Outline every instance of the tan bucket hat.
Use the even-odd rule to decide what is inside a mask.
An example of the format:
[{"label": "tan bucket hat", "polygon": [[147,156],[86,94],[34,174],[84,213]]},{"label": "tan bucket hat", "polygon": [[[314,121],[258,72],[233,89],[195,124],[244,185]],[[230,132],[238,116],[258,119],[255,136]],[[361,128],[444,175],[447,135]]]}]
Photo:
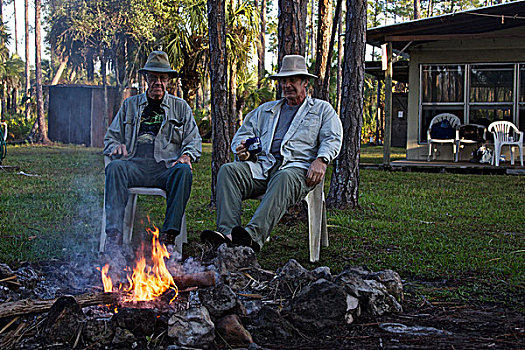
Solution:
[{"label": "tan bucket hat", "polygon": [[150,53],[150,54],[143,68],[139,69],[139,73],[144,74],[148,72],[163,73],[167,73],[172,78],[177,77],[179,73],[174,70],[172,70],[169,61],[168,56],[166,52],[160,51],[154,51]]},{"label": "tan bucket hat", "polygon": [[269,78],[276,79],[292,76],[304,76],[313,78],[317,78],[317,76],[309,73],[306,67],[305,58],[300,55],[287,55],[283,57],[281,68],[278,74],[274,74]]}]

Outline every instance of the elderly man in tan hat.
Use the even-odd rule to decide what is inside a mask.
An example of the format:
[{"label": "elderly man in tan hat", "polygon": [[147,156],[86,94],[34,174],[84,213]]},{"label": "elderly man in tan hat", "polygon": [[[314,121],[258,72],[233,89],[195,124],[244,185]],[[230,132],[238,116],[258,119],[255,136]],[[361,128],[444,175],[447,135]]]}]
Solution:
[{"label": "elderly man in tan hat", "polygon": [[147,92],[126,99],[108,129],[104,141],[104,154],[114,159],[106,166],[105,199],[107,242],[110,247],[120,245],[122,241],[123,218],[129,187],[157,187],[165,190],[167,205],[165,218],[160,239],[167,244],[173,244],[181,229],[181,223],[185,208],[190,195],[192,180],[192,162],[199,160],[201,153],[201,138],[190,107],[184,100],[169,94],[166,90],[169,80],[177,76],[177,72],[171,69],[167,54],[161,51],[153,51],[149,56],[145,65],[139,72],[145,76],[148,86]]},{"label": "elderly man in tan hat", "polygon": [[[328,164],[338,155],[342,142],[342,127],[339,117],[328,102],[307,97],[308,78],[318,78],[307,72],[304,56],[288,55],[283,58],[280,72],[270,77],[279,81],[283,94],[283,99],[266,103],[249,113],[233,138],[231,147],[236,156],[236,161],[222,166],[219,172],[217,182],[217,231],[206,230],[201,233],[201,240],[216,245],[227,243],[252,247],[256,252],[260,249],[272,230],[290,206],[299,202],[316,185],[322,181]],[[241,225],[242,200],[258,196],[264,194],[263,198],[253,217],[245,227]]]}]

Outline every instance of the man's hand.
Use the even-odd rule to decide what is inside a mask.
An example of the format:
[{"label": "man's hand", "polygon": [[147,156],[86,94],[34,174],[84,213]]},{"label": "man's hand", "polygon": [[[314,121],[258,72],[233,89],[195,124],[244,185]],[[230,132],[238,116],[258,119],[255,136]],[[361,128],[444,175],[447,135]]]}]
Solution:
[{"label": "man's hand", "polygon": [[172,163],[171,167],[172,167],[179,163],[184,164],[190,165],[189,166],[192,171],[192,165],[190,156],[186,154],[184,154],[180,157],[174,162]]},{"label": "man's hand", "polygon": [[116,155],[124,157],[126,157],[128,154],[125,144],[119,144],[119,145],[115,147],[111,153],[108,155],[111,156]]},{"label": "man's hand", "polygon": [[307,173],[307,177],[306,182],[307,186],[312,187],[320,183],[322,180],[324,176],[326,171],[327,165],[322,159],[318,158],[310,165],[310,166]]},{"label": "man's hand", "polygon": [[248,160],[250,157],[250,152],[246,149],[245,145],[245,141],[241,141],[241,144],[237,146],[235,151],[239,159],[239,160],[244,161]]}]

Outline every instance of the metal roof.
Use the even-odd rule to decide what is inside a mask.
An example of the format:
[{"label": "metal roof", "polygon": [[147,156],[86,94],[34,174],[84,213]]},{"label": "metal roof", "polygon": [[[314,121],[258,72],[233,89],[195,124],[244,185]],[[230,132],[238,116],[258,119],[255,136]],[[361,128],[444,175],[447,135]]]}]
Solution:
[{"label": "metal roof", "polygon": [[477,8],[445,15],[420,19],[402,23],[367,29],[367,43],[376,46],[392,41],[393,48],[399,50],[403,48],[410,42],[424,42],[442,40],[491,38],[497,37],[499,38],[506,37],[493,32],[524,26],[522,34],[512,34],[514,38],[519,37],[525,39],[525,1],[516,1],[487,7]]}]

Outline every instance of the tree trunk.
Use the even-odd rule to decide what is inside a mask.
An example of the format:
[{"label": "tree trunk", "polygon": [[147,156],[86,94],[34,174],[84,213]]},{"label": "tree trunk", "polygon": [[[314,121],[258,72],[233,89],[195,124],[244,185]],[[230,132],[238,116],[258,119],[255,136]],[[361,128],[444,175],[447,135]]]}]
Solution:
[{"label": "tree trunk", "polygon": [[28,0],[24,0],[24,18],[25,24],[24,22],[25,32],[25,94],[26,98],[25,107],[25,116],[26,120],[30,119],[31,112],[30,107],[31,109],[30,98],[30,89],[31,85],[30,76],[29,48],[29,10],[28,12],[29,7]]},{"label": "tree trunk", "polygon": [[418,19],[421,18],[421,5],[420,0],[414,0],[414,19]]},{"label": "tree trunk", "polygon": [[[307,9],[306,11],[307,0],[279,0],[278,4],[279,8],[278,31],[278,69],[280,69],[283,57],[290,54],[295,54],[305,56],[306,44],[306,25]],[[281,96],[280,87],[277,94],[279,99]]]},{"label": "tree trunk", "polygon": [[46,144],[50,142],[47,135],[48,131],[45,117],[42,87],[42,79],[41,56],[41,0],[35,0],[35,41],[36,51],[35,63],[36,71],[36,97],[37,109],[38,131],[36,137],[36,141],[40,143]]},{"label": "tree trunk", "polygon": [[228,124],[229,122],[229,135],[233,136],[235,134],[236,130],[237,106],[237,63],[233,58],[230,63],[231,63],[229,68],[230,72],[229,81],[230,85],[229,87],[228,110],[227,114],[229,119]]},{"label": "tree trunk", "polygon": [[[315,0],[311,0],[310,5],[310,18],[309,22],[310,22],[308,33],[309,33],[308,44],[307,53],[306,51],[306,56],[310,55],[310,60],[313,62],[315,59],[315,51],[316,47],[314,43],[316,42],[315,33],[314,17],[315,9],[315,5],[316,1]],[[320,0],[323,1],[325,0]]]},{"label": "tree trunk", "polygon": [[1,119],[4,120],[6,119],[7,109],[7,107],[6,88],[4,84],[0,85],[0,91],[1,115]]},{"label": "tree trunk", "polygon": [[60,59],[60,64],[52,80],[50,85],[56,85],[59,81],[62,75],[65,68],[66,68],[69,57],[65,57],[64,59]]},{"label": "tree trunk", "polygon": [[325,85],[325,81],[329,83],[331,60],[331,55],[333,48],[333,39],[335,39],[335,33],[330,37],[332,25],[332,0],[320,0],[318,3],[318,29],[316,50],[315,73],[318,77],[314,82],[313,96],[317,98],[329,101],[329,93],[328,89],[329,85]]},{"label": "tree trunk", "polygon": [[13,1],[13,7],[14,25],[14,36],[15,48],[15,52],[18,56],[18,41],[17,22],[17,16],[16,5],[16,1]]},{"label": "tree trunk", "polygon": [[342,68],[343,46],[343,40],[342,29],[343,25],[342,18],[342,12],[343,3],[341,0],[341,9],[337,20],[338,22],[338,47],[337,66],[337,70],[336,93],[336,111],[340,116],[341,108],[341,101],[342,79]]},{"label": "tree trunk", "polygon": [[433,15],[433,2],[432,0],[428,0],[427,13],[427,17],[432,17]]},{"label": "tree trunk", "polygon": [[366,0],[347,0],[345,43],[345,50],[342,93],[343,98],[341,116],[343,127],[343,142],[340,155],[335,160],[327,203],[328,207],[335,207],[341,209],[358,207],[359,169],[360,141],[363,111],[363,102],[366,32]]},{"label": "tree trunk", "polygon": [[14,87],[11,92],[11,111],[16,114],[18,109],[17,107],[18,101],[17,102],[18,93],[18,89],[15,87]]},{"label": "tree trunk", "polygon": [[109,123],[108,101],[107,80],[106,65],[105,48],[100,48],[101,73],[103,89],[103,116],[104,130],[108,129]]},{"label": "tree trunk", "polygon": [[226,76],[227,70],[226,45],[225,4],[223,0],[207,0],[208,10],[209,41],[210,63],[211,95],[212,147],[212,162],[211,167],[212,173],[211,196],[211,201],[210,205],[214,208],[216,201],[216,187],[217,175],[220,167],[229,161],[230,150],[230,138],[227,111],[227,87]]},{"label": "tree trunk", "polygon": [[[260,19],[261,23],[259,37],[257,43],[258,65],[258,87],[262,86],[261,85],[261,81],[264,77],[265,71],[265,53],[266,47],[265,43],[266,21],[266,14],[267,0],[261,0],[260,9]],[[258,1],[259,0],[255,0],[255,7],[259,9]]]}]

